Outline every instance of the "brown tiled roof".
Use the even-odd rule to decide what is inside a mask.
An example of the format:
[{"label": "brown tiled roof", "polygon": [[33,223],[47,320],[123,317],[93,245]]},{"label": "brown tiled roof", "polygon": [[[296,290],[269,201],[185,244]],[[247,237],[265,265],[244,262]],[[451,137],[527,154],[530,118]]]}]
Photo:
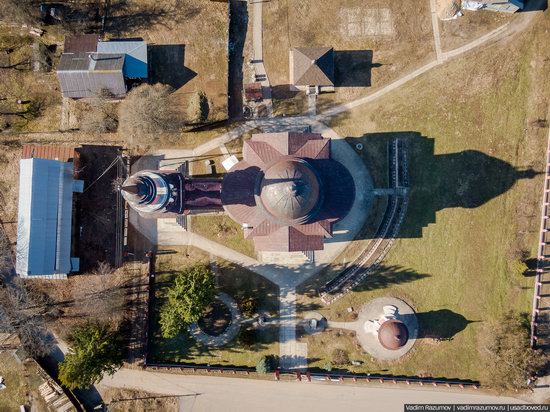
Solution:
[{"label": "brown tiled roof", "polygon": [[70,37],[66,37],[64,43],[64,53],[76,53],[97,52],[97,44],[99,40],[99,36],[96,34],[85,34],[83,35],[74,36]]},{"label": "brown tiled roof", "polygon": [[291,49],[291,67],[293,71],[293,84],[301,86],[334,86],[334,53],[332,48],[326,47],[318,47],[316,48],[295,48]]},{"label": "brown tiled roof", "polygon": [[[251,228],[244,230],[246,238],[254,240],[256,251],[306,251],[323,249],[323,239],[332,236],[332,221],[336,221],[348,211],[355,194],[353,180],[343,165],[330,159],[330,139],[324,139],[320,134],[308,133],[286,133],[275,133],[255,134],[243,147],[243,161],[239,162],[224,178],[222,189],[222,203],[227,213],[240,224],[246,224]],[[319,199],[319,210],[306,219],[283,220],[267,210],[264,202],[260,183],[267,170],[279,164],[293,163],[291,160],[305,162],[312,167],[324,183],[328,184],[329,188],[322,188],[323,194]]]}]

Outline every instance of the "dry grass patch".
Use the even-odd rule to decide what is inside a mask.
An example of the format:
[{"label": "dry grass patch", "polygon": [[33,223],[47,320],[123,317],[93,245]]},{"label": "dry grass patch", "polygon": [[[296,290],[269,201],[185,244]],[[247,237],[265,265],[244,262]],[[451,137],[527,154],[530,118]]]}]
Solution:
[{"label": "dry grass patch", "polygon": [[378,1],[350,0],[276,0],[264,4],[264,58],[268,75],[273,86],[281,88],[289,83],[289,51],[291,47],[333,46],[336,53],[337,88],[336,93],[320,96],[318,104],[323,108],[358,97],[368,92],[373,88],[381,87],[411,71],[434,58],[429,2],[419,2],[412,0],[391,3]]}]

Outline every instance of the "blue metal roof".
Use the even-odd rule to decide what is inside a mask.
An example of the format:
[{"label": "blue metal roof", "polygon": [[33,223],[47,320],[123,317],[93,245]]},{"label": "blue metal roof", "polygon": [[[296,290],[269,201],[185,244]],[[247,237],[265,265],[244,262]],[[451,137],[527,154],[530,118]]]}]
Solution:
[{"label": "blue metal roof", "polygon": [[16,266],[16,273],[23,277],[59,277],[73,271],[71,259],[72,199],[73,189],[73,166],[71,162],[33,158],[20,160],[19,200]]},{"label": "blue metal roof", "polygon": [[126,56],[124,62],[123,73],[125,77],[132,79],[142,78],[144,79],[148,78],[147,57],[147,44],[141,40],[113,40],[109,41],[98,41],[97,48],[98,53],[104,53],[125,54]]}]

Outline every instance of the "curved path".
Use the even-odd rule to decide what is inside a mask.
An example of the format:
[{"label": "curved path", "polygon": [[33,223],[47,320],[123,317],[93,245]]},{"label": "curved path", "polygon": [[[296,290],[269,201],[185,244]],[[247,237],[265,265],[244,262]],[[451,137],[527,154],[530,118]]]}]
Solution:
[{"label": "curved path", "polygon": [[210,346],[215,347],[222,346],[227,344],[237,337],[242,319],[241,313],[236,302],[232,297],[221,291],[216,298],[225,304],[230,311],[231,315],[230,323],[224,331],[220,335],[216,336],[210,335],[201,330],[197,322],[192,323],[188,328],[190,333],[194,339],[206,346]]}]

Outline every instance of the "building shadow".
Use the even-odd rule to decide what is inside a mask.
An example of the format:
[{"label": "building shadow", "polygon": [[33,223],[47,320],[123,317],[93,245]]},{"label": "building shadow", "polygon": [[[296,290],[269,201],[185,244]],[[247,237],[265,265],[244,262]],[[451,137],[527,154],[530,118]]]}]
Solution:
[{"label": "building shadow", "polygon": [[169,85],[175,89],[178,89],[198,75],[198,74],[184,65],[185,59],[185,45],[179,44],[166,44],[164,45],[148,45],[148,54],[150,73],[149,79],[151,84],[159,83]]},{"label": "building shadow", "polygon": [[282,100],[291,99],[298,95],[301,92],[298,90],[292,90],[291,87],[293,85],[287,84],[280,84],[282,85],[278,85],[272,86],[271,90],[272,94],[272,98]]},{"label": "building shadow", "polygon": [[517,168],[505,161],[476,150],[467,150],[453,153],[435,154],[434,149],[435,140],[424,136],[417,132],[369,133],[359,138],[347,139],[354,147],[358,142],[364,146],[360,153],[364,159],[373,178],[375,187],[386,187],[389,166],[387,156],[388,145],[396,138],[402,140],[407,161],[409,202],[404,221],[400,228],[398,238],[415,238],[422,237],[423,228],[436,222],[436,212],[450,208],[475,209],[507,192],[521,179],[531,179],[541,173],[530,168]]},{"label": "building shadow", "polygon": [[546,0],[527,0],[524,5],[523,9],[519,11],[521,13],[539,11],[543,11],[547,10],[548,6],[548,1]]},{"label": "building shadow", "polygon": [[469,324],[479,322],[466,319],[463,315],[452,311],[448,309],[440,309],[427,312],[421,312],[414,315],[399,315],[401,319],[405,319],[409,316],[416,316],[419,324],[419,331],[418,338],[423,339],[421,338],[444,340],[452,340],[454,336],[466,329]]},{"label": "building shadow", "polygon": [[371,81],[372,68],[382,67],[381,63],[373,63],[373,50],[347,50],[345,51],[335,51],[335,87],[371,87]]}]

